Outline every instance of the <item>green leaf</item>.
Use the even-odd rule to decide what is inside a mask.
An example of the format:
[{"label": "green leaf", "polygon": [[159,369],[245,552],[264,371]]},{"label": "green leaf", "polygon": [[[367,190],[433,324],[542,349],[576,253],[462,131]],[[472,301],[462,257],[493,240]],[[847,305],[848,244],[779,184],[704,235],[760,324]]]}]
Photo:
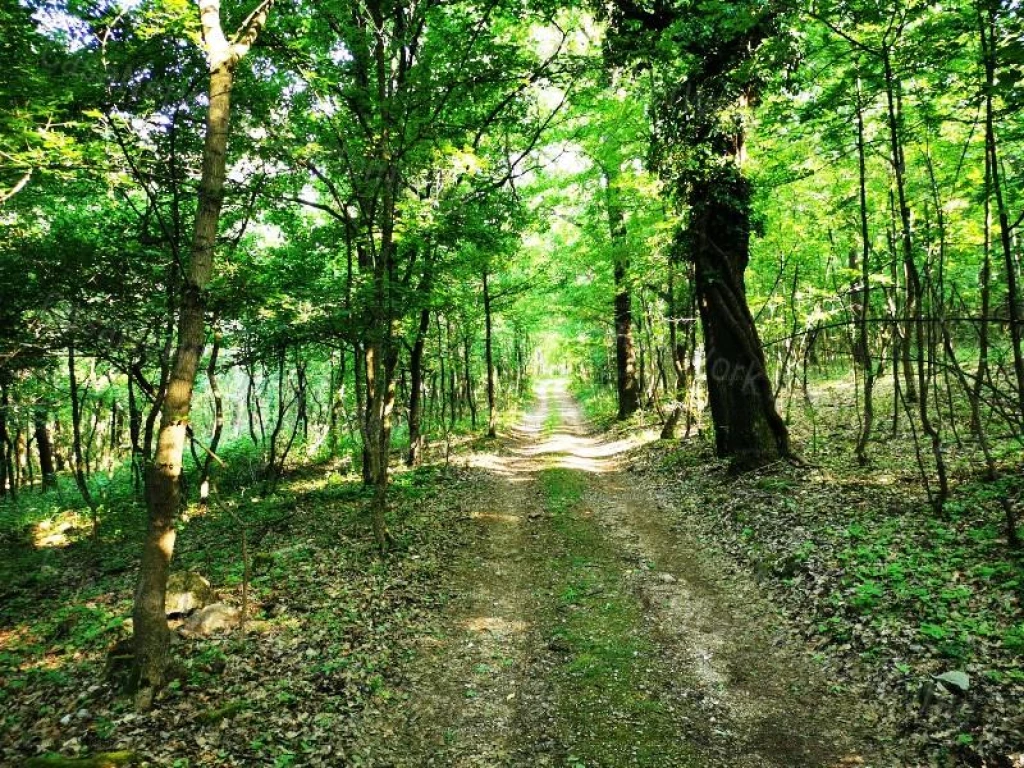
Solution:
[{"label": "green leaf", "polygon": [[969,690],[970,683],[970,679],[968,675],[961,671],[950,671],[933,677],[949,689],[956,689],[963,694]]}]

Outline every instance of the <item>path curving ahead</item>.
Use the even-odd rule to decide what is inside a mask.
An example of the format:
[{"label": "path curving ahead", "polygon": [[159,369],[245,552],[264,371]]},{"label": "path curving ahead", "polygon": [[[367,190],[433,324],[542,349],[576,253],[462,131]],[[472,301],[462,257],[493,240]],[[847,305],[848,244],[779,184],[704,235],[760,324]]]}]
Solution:
[{"label": "path curving ahead", "polygon": [[655,494],[619,463],[630,444],[587,434],[578,411],[561,382],[547,382],[521,424],[491,452],[470,457],[472,480],[460,501],[473,526],[473,538],[452,570],[454,601],[449,605],[444,636],[425,638],[408,671],[407,699],[394,701],[386,744],[368,745],[364,753],[372,764],[410,766],[689,766],[732,768],[879,765],[857,753],[857,713],[849,703],[834,700],[819,668],[775,626],[776,617],[753,583],[729,576],[695,542],[681,540]]}]

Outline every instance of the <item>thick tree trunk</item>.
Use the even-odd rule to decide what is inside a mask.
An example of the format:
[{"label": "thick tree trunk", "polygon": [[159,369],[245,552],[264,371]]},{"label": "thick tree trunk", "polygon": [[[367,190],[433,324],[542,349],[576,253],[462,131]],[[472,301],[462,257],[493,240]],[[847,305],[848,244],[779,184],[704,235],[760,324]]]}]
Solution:
[{"label": "thick tree trunk", "polygon": [[195,226],[179,311],[177,338],[166,395],[163,400],[156,452],[146,474],[146,494],[148,521],[133,613],[135,656],[135,681],[138,687],[137,708],[148,709],[155,693],[166,683],[170,637],[164,607],[167,579],[175,541],[175,515],[179,506],[181,466],[194,385],[205,342],[206,290],[213,273],[213,259],[226,177],[226,157],[230,119],[230,96],[237,62],[248,51],[266,20],[272,1],[266,0],[250,16],[230,43],[222,32],[218,0],[200,0],[200,11],[204,45],[210,74],[206,131]]},{"label": "thick tree trunk", "polygon": [[760,341],[745,296],[744,272],[749,258],[749,185],[736,167],[725,167],[718,172],[717,177],[695,186],[691,196],[692,207],[690,232],[695,268],[695,286],[705,341],[707,381],[718,456],[730,458],[737,469],[746,469],[791,456],[787,428],[777,412]]}]

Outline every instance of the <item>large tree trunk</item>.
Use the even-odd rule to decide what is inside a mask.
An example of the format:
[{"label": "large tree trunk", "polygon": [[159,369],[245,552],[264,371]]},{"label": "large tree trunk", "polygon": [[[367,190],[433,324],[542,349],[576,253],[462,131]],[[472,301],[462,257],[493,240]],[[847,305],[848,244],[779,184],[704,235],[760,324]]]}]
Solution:
[{"label": "large tree trunk", "polygon": [[749,185],[735,166],[719,169],[717,177],[694,186],[691,196],[690,240],[695,268],[695,285],[705,341],[707,381],[718,456],[731,458],[737,470],[758,466],[791,455],[787,428],[777,412],[760,341],[745,296],[744,274],[749,258]]},{"label": "large tree trunk", "polygon": [[175,541],[175,515],[180,503],[181,464],[195,380],[205,343],[205,293],[213,273],[213,259],[226,175],[226,155],[230,121],[230,97],[236,65],[249,49],[265,22],[272,0],[265,0],[247,19],[231,43],[225,38],[221,26],[218,0],[201,0],[200,7],[204,46],[210,74],[207,119],[198,204],[188,267],[180,304],[176,345],[171,364],[171,373],[163,403],[155,454],[146,474],[146,494],[148,521],[133,613],[137,708],[148,709],[155,693],[165,684],[169,658],[169,634],[164,607],[167,579]]}]

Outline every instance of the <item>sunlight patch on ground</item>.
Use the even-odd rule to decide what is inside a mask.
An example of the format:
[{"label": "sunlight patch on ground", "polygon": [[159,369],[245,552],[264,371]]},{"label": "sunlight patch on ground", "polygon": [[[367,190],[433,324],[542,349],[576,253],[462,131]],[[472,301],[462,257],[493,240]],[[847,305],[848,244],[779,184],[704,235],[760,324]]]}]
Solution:
[{"label": "sunlight patch on ground", "polygon": [[528,437],[532,437],[538,435],[544,430],[540,423],[522,423],[512,428],[511,432],[517,435]]},{"label": "sunlight patch on ground", "polygon": [[71,539],[77,530],[87,530],[91,525],[91,521],[85,516],[72,511],[62,513],[55,518],[44,520],[33,526],[33,543],[36,548],[63,548],[71,543]]},{"label": "sunlight patch on ground", "polygon": [[499,634],[505,634],[522,633],[527,629],[528,623],[515,620],[511,621],[498,617],[485,617],[484,616],[471,618],[463,622],[463,626],[470,631],[479,632],[489,632]]},{"label": "sunlight patch on ground", "polygon": [[844,757],[836,764],[835,768],[850,768],[854,766],[861,766],[865,765],[865,760],[860,755],[852,754]]},{"label": "sunlight patch on ground", "polygon": [[545,458],[554,459],[560,467],[578,470],[594,474],[602,474],[615,471],[619,468],[617,459],[642,441],[635,437],[610,441],[580,436],[565,432],[557,432],[548,439],[536,445],[513,451],[525,459]]},{"label": "sunlight patch on ground", "polygon": [[26,661],[18,666],[19,671],[26,672],[31,670],[54,671],[62,669],[72,662],[76,663],[81,661],[84,655],[81,651],[77,651],[72,654],[66,654],[49,652],[34,661]]},{"label": "sunlight patch on ground", "polygon": [[617,471],[617,465],[613,462],[606,460],[598,460],[571,454],[557,456],[554,466],[558,468],[576,470],[590,474],[605,474]]},{"label": "sunlight patch on ground", "polygon": [[523,473],[533,470],[517,466],[514,460],[493,454],[474,454],[466,459],[465,466],[485,470],[507,478],[513,482],[528,482],[528,478]]},{"label": "sunlight patch on ground", "polygon": [[514,515],[492,512],[484,512],[474,511],[470,516],[471,519],[486,522],[499,522],[504,523],[517,524],[522,522],[522,518]]},{"label": "sunlight patch on ground", "polygon": [[6,649],[24,641],[28,634],[27,630],[23,625],[12,629],[0,630],[0,649]]},{"label": "sunlight patch on ground", "polygon": [[324,489],[331,480],[332,475],[326,472],[315,476],[302,478],[288,483],[283,487],[288,493],[301,494],[316,492]]}]

